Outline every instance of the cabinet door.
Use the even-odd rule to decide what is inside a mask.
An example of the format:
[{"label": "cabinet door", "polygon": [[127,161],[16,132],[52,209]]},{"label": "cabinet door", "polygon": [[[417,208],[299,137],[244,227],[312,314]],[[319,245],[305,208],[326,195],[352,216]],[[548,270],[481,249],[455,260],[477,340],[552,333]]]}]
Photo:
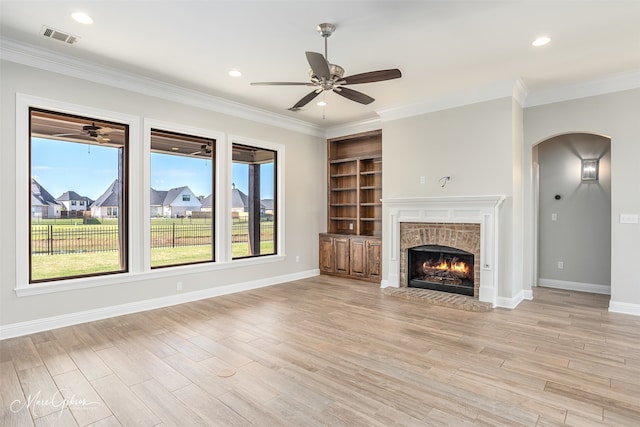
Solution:
[{"label": "cabinet door", "polygon": [[367,272],[367,276],[372,279],[381,278],[382,273],[381,268],[381,242],[382,241],[378,240],[371,239],[366,241],[366,254]]},{"label": "cabinet door", "polygon": [[334,239],[330,236],[324,235],[320,235],[319,240],[319,267],[321,272],[330,273],[335,272],[334,251]]},{"label": "cabinet door", "polygon": [[366,276],[366,239],[351,238],[350,249],[350,272],[351,276],[358,277],[362,277]]},{"label": "cabinet door", "polygon": [[349,237],[334,237],[334,245],[335,267],[335,272],[338,273],[349,274]]}]

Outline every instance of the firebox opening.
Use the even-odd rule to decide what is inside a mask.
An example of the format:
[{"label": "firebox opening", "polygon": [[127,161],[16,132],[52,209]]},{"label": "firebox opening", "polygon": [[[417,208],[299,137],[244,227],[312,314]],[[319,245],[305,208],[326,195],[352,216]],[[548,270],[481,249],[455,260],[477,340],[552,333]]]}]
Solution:
[{"label": "firebox opening", "polygon": [[408,249],[408,287],[423,288],[471,296],[474,296],[474,255],[469,252],[447,246],[433,245],[424,245]]}]

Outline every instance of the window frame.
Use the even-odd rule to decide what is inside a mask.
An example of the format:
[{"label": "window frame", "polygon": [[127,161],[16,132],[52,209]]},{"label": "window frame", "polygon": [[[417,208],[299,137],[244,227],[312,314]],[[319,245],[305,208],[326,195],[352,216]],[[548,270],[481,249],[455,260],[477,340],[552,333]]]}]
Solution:
[{"label": "window frame", "polygon": [[[29,165],[30,120],[29,108],[37,108],[121,123],[129,126],[129,203],[127,207],[128,220],[128,272],[98,276],[92,276],[29,284],[29,257],[15,256],[16,279],[14,291],[18,297],[22,297],[106,286],[112,286],[123,289],[138,282],[165,281],[173,278],[182,280],[185,275],[202,274],[268,264],[285,261],[285,211],[284,173],[285,167],[285,146],[242,136],[129,114],[121,113],[94,107],[20,93],[15,94],[15,149],[17,165]],[[165,129],[188,134],[202,132],[202,136],[216,140],[216,175],[214,193],[219,195],[214,213],[215,223],[215,262],[170,267],[151,270],[150,262],[150,224],[148,220],[150,213],[150,154],[150,127]],[[232,159],[231,142],[277,151],[277,169],[276,174],[278,199],[277,252],[273,255],[232,260],[231,251],[231,191],[220,191],[231,188],[232,179],[231,164]],[[17,166],[15,172],[15,254],[27,254],[29,249],[29,234],[30,216],[23,214],[29,210],[30,190],[29,179],[25,179],[25,168]],[[251,289],[262,280],[238,284],[241,288]],[[124,314],[131,311],[127,305],[116,309]],[[148,307],[145,302],[135,303],[135,307]],[[212,288],[213,292],[226,293],[223,286],[217,291]]]},{"label": "window frame", "polygon": [[[212,222],[212,260],[200,261],[153,266],[151,264],[151,214],[150,195],[146,202],[148,210],[148,245],[145,240],[145,266],[152,270],[163,269],[168,269],[173,267],[203,264],[212,264],[216,262],[218,253],[216,245],[218,238],[217,217],[218,205],[216,196],[218,192],[219,163],[218,154],[219,134],[214,137],[212,132],[207,130],[194,128],[173,123],[162,122],[150,119],[145,119],[144,133],[145,141],[145,152],[150,154],[144,158],[148,161],[148,172],[144,175],[148,180],[148,185],[145,186],[150,194],[151,185],[151,145],[152,131],[164,132],[193,137],[202,138],[213,141],[213,147],[212,156],[210,160],[212,164]],[[182,201],[191,201],[191,194],[182,194]],[[164,123],[161,125],[155,125],[153,124]],[[148,254],[148,265],[146,262]]]},{"label": "window frame", "polygon": [[31,195],[30,180],[30,146],[31,138],[30,123],[30,109],[44,110],[67,115],[93,118],[97,120],[120,123],[129,127],[129,145],[128,160],[123,171],[129,178],[129,191],[135,178],[133,164],[140,161],[138,154],[131,147],[136,145],[139,132],[139,121],[135,116],[66,102],[16,93],[16,164],[28,166],[24,168],[16,166],[16,193],[15,197],[16,221],[16,285],[15,289],[19,296],[24,293],[19,291],[30,290],[26,294],[41,293],[37,290],[48,289],[67,289],[67,283],[99,283],[117,280],[117,278],[135,271],[141,271],[132,254],[133,241],[137,237],[130,231],[136,229],[139,225],[134,215],[133,194],[129,192],[129,203],[124,207],[127,211],[127,222],[124,237],[127,246],[126,261],[128,272],[101,273],[77,277],[56,278],[30,283],[30,257],[22,254],[29,254],[30,240],[30,215],[28,215]]},{"label": "window frame", "polygon": [[[218,197],[215,195],[220,195],[221,183],[221,159],[225,154],[226,137],[224,133],[168,121],[149,118],[145,118],[143,128],[143,160],[143,195],[144,201],[143,214],[145,219],[144,223],[143,252],[143,265],[150,271],[168,271],[178,268],[186,268],[200,266],[211,266],[219,263],[221,251],[220,246],[221,217]],[[151,133],[153,129],[215,140],[212,160],[213,170],[213,181],[212,192],[214,199],[212,204],[213,236],[213,261],[194,263],[170,265],[151,268],[151,224],[150,220],[151,216],[150,196],[151,180]]]},{"label": "window frame", "polygon": [[274,186],[275,210],[276,208],[275,225],[276,229],[274,234],[275,246],[273,254],[264,254],[253,256],[241,257],[234,259],[231,252],[232,231],[231,228],[231,190],[227,195],[229,228],[228,229],[227,239],[229,252],[228,257],[233,263],[249,262],[253,260],[268,259],[275,257],[285,256],[284,251],[284,181],[285,159],[285,148],[284,144],[275,143],[262,140],[249,138],[237,135],[230,135],[229,140],[227,165],[228,163],[228,188],[231,189],[233,156],[232,149],[234,144],[258,148],[275,152],[274,169],[275,179]]}]

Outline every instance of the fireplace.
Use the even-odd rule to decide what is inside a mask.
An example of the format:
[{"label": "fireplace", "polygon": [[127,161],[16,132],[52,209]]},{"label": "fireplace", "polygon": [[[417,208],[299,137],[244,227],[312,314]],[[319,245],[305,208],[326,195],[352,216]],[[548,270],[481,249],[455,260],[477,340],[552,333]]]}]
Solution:
[{"label": "fireplace", "polygon": [[408,260],[407,273],[408,281],[407,286],[453,293],[470,296],[474,296],[474,254],[454,247],[437,245],[422,245],[408,249]]},{"label": "fireplace", "polygon": [[451,197],[415,197],[382,199],[383,209],[386,216],[388,237],[383,266],[383,271],[387,271],[387,279],[382,281],[381,287],[407,287],[409,282],[408,277],[408,249],[426,245],[448,246],[473,254],[473,278],[474,288],[473,297],[482,302],[489,302],[496,307],[498,282],[498,250],[499,208],[506,196],[453,196]]}]

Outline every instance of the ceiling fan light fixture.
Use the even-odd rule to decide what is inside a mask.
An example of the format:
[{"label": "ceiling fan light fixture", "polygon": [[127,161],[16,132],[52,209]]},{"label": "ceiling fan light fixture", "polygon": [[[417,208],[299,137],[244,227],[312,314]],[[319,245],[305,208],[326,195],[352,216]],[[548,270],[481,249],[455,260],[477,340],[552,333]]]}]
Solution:
[{"label": "ceiling fan light fixture", "polygon": [[237,78],[242,76],[242,72],[236,69],[233,69],[228,72],[229,76]]},{"label": "ceiling fan light fixture", "polygon": [[327,105],[326,101],[322,100],[322,101],[317,102],[317,106],[322,107],[326,106]]}]

